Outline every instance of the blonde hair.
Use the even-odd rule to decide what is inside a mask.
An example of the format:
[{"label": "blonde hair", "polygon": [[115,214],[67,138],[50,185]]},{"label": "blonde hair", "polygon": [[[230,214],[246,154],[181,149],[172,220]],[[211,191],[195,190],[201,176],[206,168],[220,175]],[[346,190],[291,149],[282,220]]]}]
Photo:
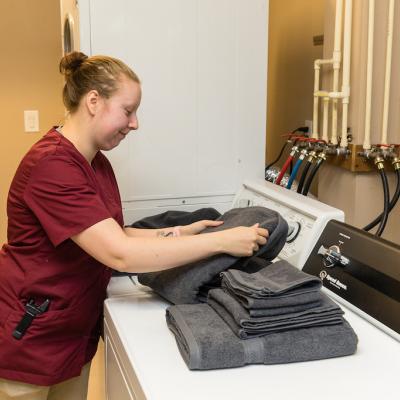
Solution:
[{"label": "blonde hair", "polygon": [[99,95],[105,98],[110,98],[113,93],[117,91],[121,76],[124,76],[131,80],[140,84],[138,76],[124,63],[120,60],[112,57],[99,55],[90,57],[80,52],[72,52],[65,55],[61,60],[59,66],[60,73],[64,74],[65,80],[65,84],[63,90],[63,102],[68,111],[72,114],[78,109],[80,101],[85,94],[92,90],[98,91]]}]

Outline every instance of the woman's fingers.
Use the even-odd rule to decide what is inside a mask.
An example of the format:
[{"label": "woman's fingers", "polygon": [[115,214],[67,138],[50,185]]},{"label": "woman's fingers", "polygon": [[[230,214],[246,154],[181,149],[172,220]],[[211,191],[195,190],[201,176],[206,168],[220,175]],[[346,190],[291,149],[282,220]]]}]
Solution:
[{"label": "woman's fingers", "polygon": [[266,238],[263,236],[257,236],[257,237],[256,241],[258,245],[263,245],[267,243],[267,238]]},{"label": "woman's fingers", "polygon": [[223,224],[225,222],[223,221],[206,220],[203,220],[205,221],[201,221],[207,226],[219,226]]},{"label": "woman's fingers", "polygon": [[[259,227],[259,223],[257,223],[252,226],[252,227],[256,229],[256,244],[258,245],[262,245],[266,244],[267,240],[268,236],[269,238],[269,233],[267,229]],[[256,251],[258,250],[258,246],[257,245],[257,250],[254,251]]]},{"label": "woman's fingers", "polygon": [[260,228],[259,225],[259,223],[257,223],[253,225],[252,228],[256,228],[256,230],[257,234],[262,236],[267,237],[269,236],[269,234],[268,230],[264,228]]},{"label": "woman's fingers", "polygon": [[269,235],[269,233],[267,229],[261,228],[257,228],[257,234],[264,237],[268,237]]},{"label": "woman's fingers", "polygon": [[180,227],[181,232],[185,235],[194,235],[199,233],[203,231],[205,228],[210,227],[217,227],[223,224],[223,221],[205,220],[201,220],[191,224]]}]

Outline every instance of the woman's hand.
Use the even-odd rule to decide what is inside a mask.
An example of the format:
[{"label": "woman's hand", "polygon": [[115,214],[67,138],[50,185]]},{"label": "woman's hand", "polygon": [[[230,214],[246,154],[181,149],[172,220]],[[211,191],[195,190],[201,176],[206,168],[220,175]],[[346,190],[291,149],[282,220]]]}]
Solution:
[{"label": "woman's hand", "polygon": [[215,227],[219,226],[223,224],[223,221],[203,220],[202,220],[191,224],[179,227],[180,234],[185,236],[194,235],[195,235],[203,231],[205,228],[210,227]]},{"label": "woman's hand", "polygon": [[259,224],[256,224],[251,227],[244,227],[242,226],[214,233],[220,236],[223,252],[231,255],[237,257],[251,256],[254,252],[259,250],[259,246],[265,244],[269,235],[268,230],[259,227]]}]

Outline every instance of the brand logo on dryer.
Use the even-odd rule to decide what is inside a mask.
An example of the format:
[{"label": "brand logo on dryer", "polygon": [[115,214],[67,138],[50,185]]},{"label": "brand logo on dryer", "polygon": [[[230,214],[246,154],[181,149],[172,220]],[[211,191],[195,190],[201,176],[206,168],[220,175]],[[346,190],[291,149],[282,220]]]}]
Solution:
[{"label": "brand logo on dryer", "polygon": [[343,283],[338,279],[333,277],[324,270],[322,270],[321,272],[320,270],[319,276],[322,281],[326,280],[329,284],[340,290],[346,290],[347,292],[347,285]]}]

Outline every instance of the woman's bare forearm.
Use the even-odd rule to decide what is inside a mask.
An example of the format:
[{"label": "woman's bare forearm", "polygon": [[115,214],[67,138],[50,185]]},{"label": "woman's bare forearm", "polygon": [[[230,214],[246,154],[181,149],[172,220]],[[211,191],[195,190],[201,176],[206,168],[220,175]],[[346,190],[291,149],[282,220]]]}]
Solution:
[{"label": "woman's bare forearm", "polygon": [[153,236],[143,237],[131,237],[112,219],[110,218],[99,222],[71,238],[74,242],[94,258],[111,268],[121,271],[132,272],[146,272],[162,270],[186,264],[224,251],[219,232],[206,234],[175,237],[159,237]]},{"label": "woman's bare forearm", "polygon": [[145,228],[137,228],[125,227],[124,230],[127,236],[132,237],[153,237],[164,236],[171,232],[173,232],[174,228],[175,227],[170,227],[157,229]]},{"label": "woman's bare forearm", "polygon": [[237,257],[250,256],[261,245],[267,243],[268,231],[255,225],[251,227],[239,227],[217,232],[192,235],[186,235],[175,237],[130,237],[111,217],[95,224],[71,238],[74,242],[95,259],[107,266],[120,271],[131,272],[145,272],[158,271],[180,266],[221,253],[226,253]]},{"label": "woman's bare forearm", "polygon": [[143,238],[145,237],[131,238],[128,237],[121,249],[121,259],[118,267],[119,271],[144,273],[145,272],[158,271],[180,266],[203,259],[222,252],[223,249],[215,233],[209,233],[201,235],[176,237],[155,237]]}]

